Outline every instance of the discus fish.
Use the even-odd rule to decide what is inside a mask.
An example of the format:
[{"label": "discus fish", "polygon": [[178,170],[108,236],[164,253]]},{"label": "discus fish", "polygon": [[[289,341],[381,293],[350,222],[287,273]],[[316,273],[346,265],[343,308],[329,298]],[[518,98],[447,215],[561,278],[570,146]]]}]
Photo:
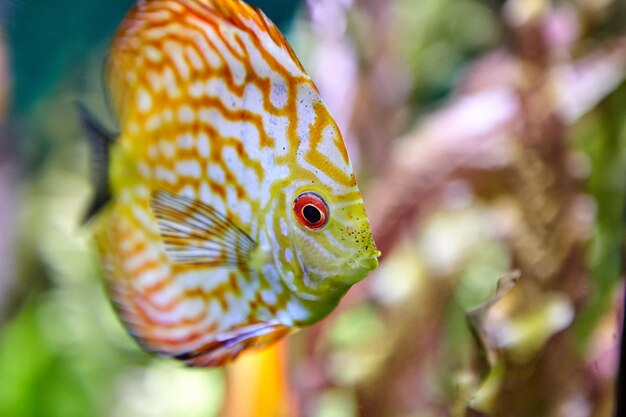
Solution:
[{"label": "discus fish", "polygon": [[185,361],[190,366],[219,366],[237,357],[243,350],[265,346],[302,327],[317,322],[331,312],[349,288],[377,267],[379,257],[342,136],[318,91],[282,34],[262,11],[238,0],[140,0],[124,19],[112,42],[105,73],[113,111],[119,125],[119,135],[112,135],[81,107],[81,119],[91,141],[96,193],[88,212],[102,259],[109,293],[130,334],[148,351]]}]

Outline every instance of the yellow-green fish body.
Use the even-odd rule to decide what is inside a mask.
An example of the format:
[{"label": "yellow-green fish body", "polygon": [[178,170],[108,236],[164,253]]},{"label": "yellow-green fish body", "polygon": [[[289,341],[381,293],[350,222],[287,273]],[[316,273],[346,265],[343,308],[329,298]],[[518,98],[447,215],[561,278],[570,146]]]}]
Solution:
[{"label": "yellow-green fish body", "polygon": [[103,179],[90,212],[91,216],[103,206],[94,222],[95,234],[103,259],[109,291],[129,331],[146,349],[199,366],[222,365],[247,348],[263,346],[303,326],[319,321],[334,308],[347,290],[377,266],[377,252],[363,204],[341,134],[317,90],[280,32],[261,11],[236,0],[140,0],[123,22],[113,42],[107,66],[109,89],[121,134],[115,139],[85,115],[94,150],[107,156],[109,180]]}]

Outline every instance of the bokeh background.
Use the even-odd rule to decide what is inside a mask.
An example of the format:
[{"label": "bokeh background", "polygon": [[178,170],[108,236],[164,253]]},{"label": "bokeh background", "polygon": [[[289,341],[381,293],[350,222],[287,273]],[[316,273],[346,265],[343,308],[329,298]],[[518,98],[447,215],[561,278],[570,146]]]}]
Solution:
[{"label": "bokeh background", "polygon": [[264,353],[247,355],[227,369],[188,369],[173,361],[151,357],[137,348],[114,315],[102,285],[100,264],[88,231],[79,221],[89,199],[88,151],[72,102],[82,100],[109,124],[100,73],[109,40],[132,0],[0,0],[0,417],[248,417],[433,417],[438,416],[600,417],[612,415],[623,306],[624,205],[626,175],[626,2],[619,0],[294,0],[254,1],[282,28],[319,88],[344,133],[359,178],[377,243],[383,254],[380,269],[350,291],[336,312],[314,327],[302,331]]}]

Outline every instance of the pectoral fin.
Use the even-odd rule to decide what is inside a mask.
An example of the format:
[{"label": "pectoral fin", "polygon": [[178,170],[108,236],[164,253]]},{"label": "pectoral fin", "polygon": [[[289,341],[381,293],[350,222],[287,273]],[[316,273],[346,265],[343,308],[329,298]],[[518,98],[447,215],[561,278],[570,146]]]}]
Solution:
[{"label": "pectoral fin", "polygon": [[213,208],[197,200],[174,194],[160,189],[152,194],[150,204],[157,219],[158,227],[168,255],[174,263],[220,266],[238,266],[247,265],[252,254],[256,247],[255,241],[233,222],[224,215]]}]

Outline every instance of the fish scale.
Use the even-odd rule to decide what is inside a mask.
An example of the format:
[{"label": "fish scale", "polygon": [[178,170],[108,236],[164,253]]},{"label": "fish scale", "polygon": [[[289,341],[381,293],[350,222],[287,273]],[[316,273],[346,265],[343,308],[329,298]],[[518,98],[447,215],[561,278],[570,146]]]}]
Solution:
[{"label": "fish scale", "polygon": [[232,360],[245,349],[264,346],[327,315],[350,287],[377,266],[377,252],[343,139],[315,86],[277,27],[259,10],[237,0],[140,0],[125,18],[115,36],[107,62],[108,89],[121,132],[116,140],[98,137],[106,131],[89,119],[84,123],[93,142],[110,144],[107,190],[97,189],[98,202],[112,196],[93,222],[96,235],[111,296],[130,333],[149,351],[180,359],[194,366],[217,366]]}]

